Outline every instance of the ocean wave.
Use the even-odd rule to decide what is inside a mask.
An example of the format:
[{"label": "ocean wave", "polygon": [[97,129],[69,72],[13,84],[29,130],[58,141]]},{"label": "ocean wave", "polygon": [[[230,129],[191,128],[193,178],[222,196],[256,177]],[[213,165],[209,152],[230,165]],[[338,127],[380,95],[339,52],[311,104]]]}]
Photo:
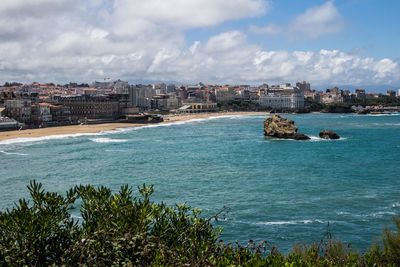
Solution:
[{"label": "ocean wave", "polygon": [[395,203],[393,203],[391,207],[394,208],[400,207],[400,202],[399,201]]},{"label": "ocean wave", "polygon": [[126,139],[119,139],[103,138],[91,138],[88,140],[90,140],[97,143],[121,143],[129,141]]},{"label": "ocean wave", "polygon": [[381,218],[385,216],[385,215],[389,215],[393,216],[398,214],[396,212],[388,211],[379,211],[381,212],[376,212],[368,215],[371,217],[371,216],[375,218]]},{"label": "ocean wave", "polygon": [[40,137],[19,138],[15,138],[2,141],[0,141],[0,145],[6,145],[20,143],[24,143],[44,141],[61,139],[70,138],[75,138],[85,136],[101,136],[111,134],[116,134],[144,129],[150,128],[167,127],[177,125],[189,124],[210,121],[208,120],[213,120],[223,118],[237,118],[254,117],[260,115],[223,115],[221,116],[213,116],[206,118],[196,118],[183,121],[165,122],[158,124],[153,124],[141,126],[136,126],[120,128],[117,128],[113,130],[102,131],[97,133],[82,133],[68,134],[52,135]]},{"label": "ocean wave", "polygon": [[364,221],[367,221],[371,219],[372,218],[383,218],[389,216],[394,216],[399,214],[393,211],[376,211],[378,212],[373,212],[365,214],[355,214],[351,213],[347,214],[350,215],[355,218],[360,219]]},{"label": "ocean wave", "polygon": [[206,118],[197,118],[181,121],[165,122],[157,124],[152,124],[140,126],[136,126],[124,128],[120,128],[113,130],[108,131],[104,131],[101,133],[106,134],[121,133],[125,132],[129,132],[138,130],[151,128],[166,127],[174,126],[179,125],[189,124],[206,122],[212,120],[227,118],[238,118],[253,117],[257,117],[253,115],[223,115],[221,116],[213,116]]},{"label": "ocean wave", "polygon": [[117,149],[107,149],[104,151],[109,152],[125,153],[130,152],[130,153],[133,151],[129,150]]},{"label": "ocean wave", "polygon": [[267,115],[269,115],[270,114],[266,114],[264,115],[226,115],[216,116],[212,116],[206,119],[210,120],[221,119],[226,119],[226,118],[234,120],[236,119],[251,118],[266,118]]},{"label": "ocean wave", "polygon": [[400,123],[374,123],[371,125],[376,126],[400,126]]},{"label": "ocean wave", "polygon": [[6,155],[18,155],[23,156],[27,156],[30,154],[20,153],[12,152],[0,151],[0,153],[2,153]]},{"label": "ocean wave", "polygon": [[178,125],[188,124],[190,123],[201,122],[209,120],[209,118],[205,119],[201,118],[199,119],[193,119],[184,121],[180,121],[168,122],[157,124],[152,124],[140,126],[135,126],[123,128],[118,128],[113,130],[103,131],[101,133],[102,135],[107,134],[115,134],[129,132],[135,131],[143,129],[153,128],[166,127]]},{"label": "ocean wave", "polygon": [[44,141],[61,139],[70,138],[75,138],[83,136],[93,136],[102,135],[102,133],[77,133],[73,134],[69,134],[53,135],[38,137],[21,138],[7,139],[9,140],[0,141],[0,145],[5,145],[21,143],[34,142]]},{"label": "ocean wave", "polygon": [[336,214],[339,215],[351,215],[351,213],[350,212],[342,211],[337,211]]},{"label": "ocean wave", "polygon": [[324,221],[316,219],[312,219],[314,220],[298,220],[280,221],[275,221],[261,222],[257,222],[254,224],[259,225],[289,225],[306,224],[310,224],[317,223],[321,224],[325,223]]},{"label": "ocean wave", "polygon": [[376,114],[367,114],[362,116],[365,116],[379,117],[384,116],[398,116],[400,115],[400,111],[399,113],[392,113]]},{"label": "ocean wave", "polygon": [[348,139],[344,137],[340,137],[340,139],[329,139],[321,138],[317,136],[314,136],[310,135],[310,140],[308,141],[315,142],[320,142],[339,141],[343,141]]},{"label": "ocean wave", "polygon": [[310,137],[310,141],[313,142],[317,142],[324,141],[322,142],[326,141],[330,141],[329,139],[321,138],[317,136],[308,136]]}]

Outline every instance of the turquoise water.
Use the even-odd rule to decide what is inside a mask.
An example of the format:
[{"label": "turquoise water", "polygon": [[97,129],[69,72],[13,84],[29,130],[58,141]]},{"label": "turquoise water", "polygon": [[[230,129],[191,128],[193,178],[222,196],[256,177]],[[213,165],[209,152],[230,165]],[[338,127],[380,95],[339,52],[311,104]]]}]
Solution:
[{"label": "turquoise water", "polygon": [[[155,185],[155,200],[164,201],[170,204],[186,202],[195,207],[202,208],[206,216],[216,213],[225,205],[230,209],[225,219],[215,223],[225,228],[221,238],[228,241],[266,240],[286,252],[294,243],[319,241],[325,237],[328,221],[333,236],[362,250],[378,239],[384,227],[390,226],[392,217],[400,212],[400,116],[369,116],[325,114],[286,115],[295,120],[301,132],[314,137],[309,141],[274,140],[263,138],[263,116],[236,116],[198,120],[187,122],[128,129],[95,135],[13,141],[0,141],[0,208],[12,207],[18,198],[27,196],[26,184],[33,178],[43,183],[47,189],[63,192],[69,187],[78,184],[105,185],[115,189],[127,183],[135,187],[144,183]],[[319,131],[326,128],[333,129],[345,138],[337,141],[325,141],[316,137]]]}]

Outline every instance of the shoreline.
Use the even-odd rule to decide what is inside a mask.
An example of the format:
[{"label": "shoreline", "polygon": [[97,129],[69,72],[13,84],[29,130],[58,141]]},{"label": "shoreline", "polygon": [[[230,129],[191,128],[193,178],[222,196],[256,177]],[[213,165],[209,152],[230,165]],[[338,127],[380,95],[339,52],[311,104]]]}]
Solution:
[{"label": "shoreline", "polygon": [[62,126],[34,129],[21,130],[0,132],[0,141],[24,138],[38,138],[42,137],[63,135],[86,134],[88,135],[93,134],[97,134],[106,131],[111,131],[124,128],[129,128],[140,127],[148,125],[154,125],[184,121],[187,121],[195,119],[205,119],[213,117],[218,117],[240,115],[268,115],[268,112],[219,112],[215,113],[199,113],[175,115],[164,115],[164,121],[160,123],[152,123],[148,124],[138,123],[110,123],[86,125],[80,125]]}]

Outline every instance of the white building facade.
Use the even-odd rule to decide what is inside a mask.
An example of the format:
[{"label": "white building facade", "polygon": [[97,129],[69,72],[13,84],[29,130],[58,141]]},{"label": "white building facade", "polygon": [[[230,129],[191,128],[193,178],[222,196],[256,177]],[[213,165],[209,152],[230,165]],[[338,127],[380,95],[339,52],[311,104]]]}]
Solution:
[{"label": "white building facade", "polygon": [[277,109],[300,109],[304,108],[304,94],[297,87],[293,87],[288,84],[278,86],[274,86],[269,89],[265,91],[265,93],[260,95],[259,102],[260,106],[265,107]]},{"label": "white building facade", "polygon": [[299,109],[304,108],[304,95],[300,93],[295,93],[287,95],[283,94],[270,93],[260,96],[259,103],[259,104],[264,107],[283,109]]},{"label": "white building facade", "polygon": [[128,90],[129,100],[130,107],[137,107],[141,109],[149,109],[151,106],[151,100],[155,93],[154,89],[150,86],[142,85],[132,85],[134,86],[130,86]]}]

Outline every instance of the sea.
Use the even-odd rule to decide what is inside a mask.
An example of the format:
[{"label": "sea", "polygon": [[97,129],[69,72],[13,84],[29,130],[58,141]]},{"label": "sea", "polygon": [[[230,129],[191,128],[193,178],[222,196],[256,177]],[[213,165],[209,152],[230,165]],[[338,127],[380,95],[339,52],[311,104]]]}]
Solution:
[{"label": "sea", "polygon": [[[95,134],[78,134],[0,141],[0,210],[14,207],[19,198],[30,198],[26,187],[33,178],[42,183],[47,190],[62,193],[74,185],[84,184],[103,185],[117,190],[126,183],[135,189],[142,184],[154,185],[153,201],[171,204],[186,203],[193,207],[203,209],[203,217],[211,217],[223,210],[215,226],[224,228],[220,238],[228,243],[246,244],[249,240],[264,241],[284,252],[289,251],[294,244],[308,244],[325,240],[329,235],[361,251],[365,251],[373,242],[379,242],[383,229],[393,226],[393,219],[400,211],[400,114],[365,115],[312,113],[308,114],[286,114],[282,116],[294,120],[300,131],[312,137],[307,141],[281,140],[263,137],[263,115],[234,115],[121,129]],[[318,138],[318,132],[324,129],[335,130],[342,138],[338,140],[326,140]]]}]

